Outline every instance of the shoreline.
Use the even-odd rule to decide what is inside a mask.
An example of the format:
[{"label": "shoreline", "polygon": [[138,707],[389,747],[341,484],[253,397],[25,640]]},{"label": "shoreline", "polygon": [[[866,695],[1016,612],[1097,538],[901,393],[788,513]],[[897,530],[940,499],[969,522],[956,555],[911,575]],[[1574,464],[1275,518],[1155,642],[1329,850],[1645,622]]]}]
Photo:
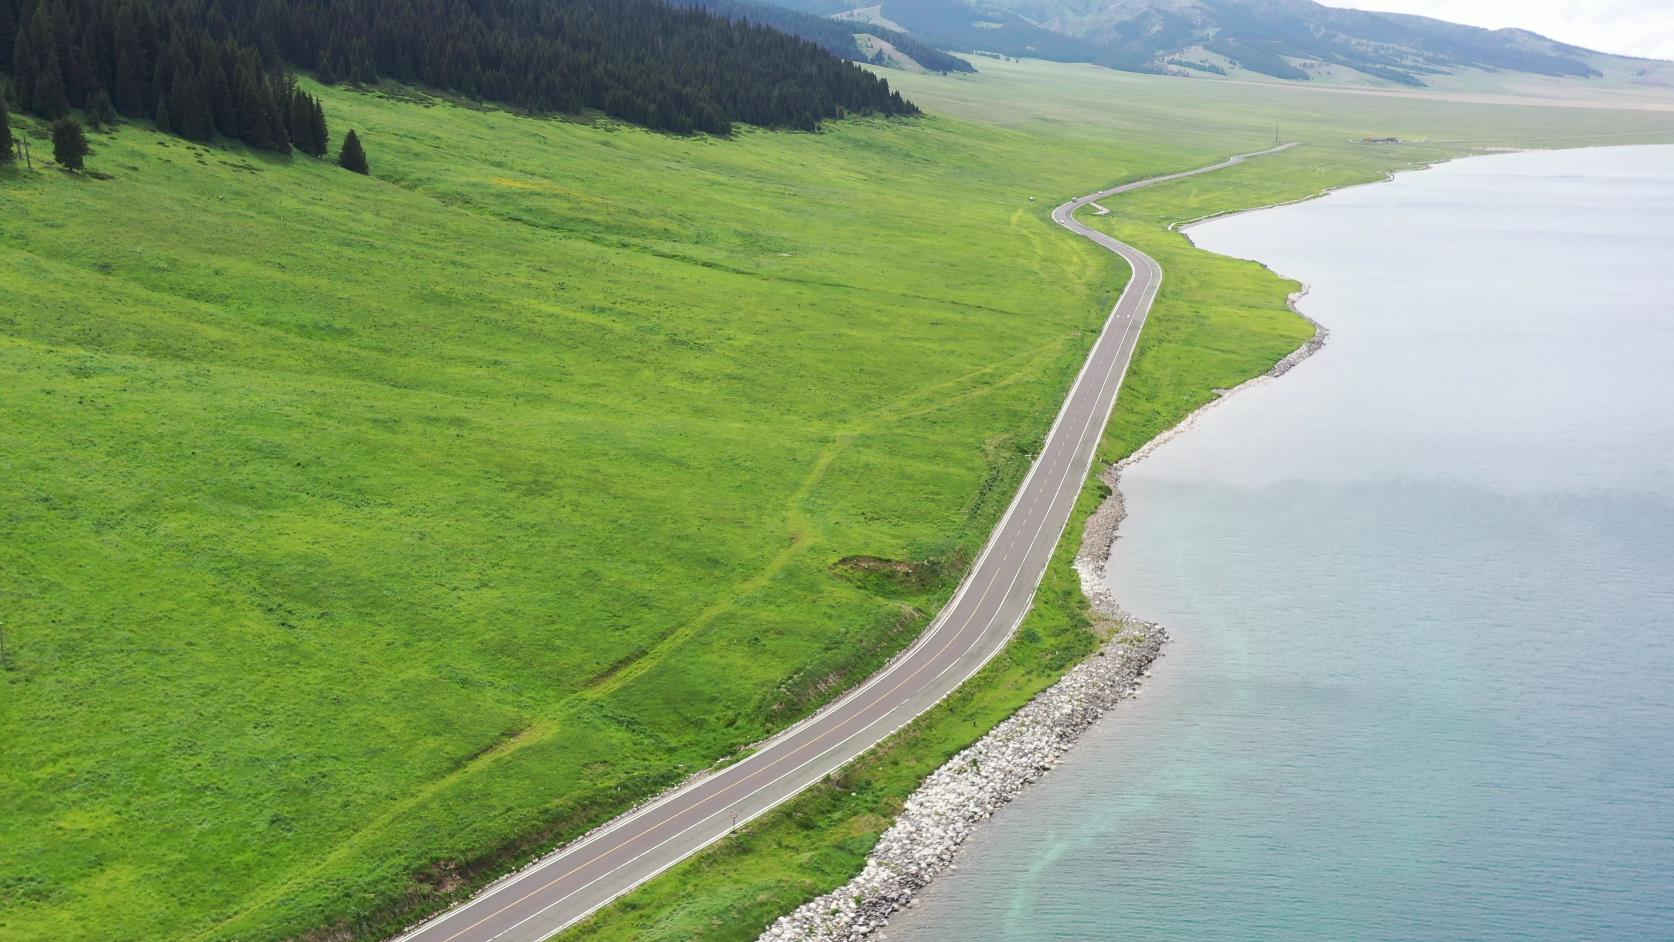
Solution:
[{"label": "shoreline", "polygon": [[[1190,219],[1169,224],[1168,230],[1186,235],[1187,230],[1210,222],[1263,211],[1300,204],[1325,197],[1337,192],[1390,182],[1399,174],[1423,171],[1448,162],[1496,153],[1521,152],[1525,149],[1512,148],[1490,152],[1469,152],[1460,156],[1440,157],[1430,160],[1414,160],[1405,167],[1382,172],[1382,176],[1377,179],[1324,187],[1314,193],[1292,199],[1242,209],[1218,211]],[[1296,311],[1294,302],[1309,291],[1305,284],[1301,290],[1291,296],[1292,310]],[[1265,263],[1252,259],[1245,259],[1267,267]]]},{"label": "shoreline", "polygon": [[[922,782],[868,856],[862,871],[848,882],[775,920],[758,937],[758,942],[855,942],[886,928],[891,917],[914,902],[918,894],[943,873],[956,869],[960,850],[976,828],[1053,769],[1080,737],[1124,700],[1136,695],[1169,638],[1165,627],[1127,614],[1103,576],[1127,509],[1120,487],[1121,472],[1196,425],[1202,415],[1237,394],[1281,377],[1326,346],[1331,331],[1296,305],[1309,292],[1306,285],[1286,298],[1289,309],[1315,327],[1313,336],[1265,371],[1229,389],[1214,389],[1215,397],[1129,455],[1106,466],[1097,477],[1110,491],[1087,519],[1073,565],[1094,618],[1093,630],[1106,637],[1097,650],[969,747],[955,755]],[[1177,230],[1223,216],[1266,209],[1322,197],[1340,188],[1328,188],[1302,199],[1209,216],[1168,227]]]},{"label": "shoreline", "polygon": [[904,804],[902,812],[880,838],[860,874],[839,888],[812,900],[774,921],[758,938],[758,942],[855,942],[885,928],[892,916],[907,906],[942,873],[956,869],[959,852],[976,828],[1053,769],[1080,737],[1124,700],[1136,695],[1169,638],[1164,626],[1128,615],[1102,577],[1127,509],[1119,486],[1121,471],[1195,425],[1204,413],[1240,392],[1279,378],[1325,346],[1330,330],[1295,308],[1305,289],[1289,296],[1292,310],[1315,326],[1315,335],[1263,373],[1217,395],[1127,457],[1106,466],[1098,478],[1111,490],[1089,517],[1073,564],[1096,620],[1094,630],[1108,632],[1107,640],[1091,655],[968,748],[961,751],[925,779]]}]

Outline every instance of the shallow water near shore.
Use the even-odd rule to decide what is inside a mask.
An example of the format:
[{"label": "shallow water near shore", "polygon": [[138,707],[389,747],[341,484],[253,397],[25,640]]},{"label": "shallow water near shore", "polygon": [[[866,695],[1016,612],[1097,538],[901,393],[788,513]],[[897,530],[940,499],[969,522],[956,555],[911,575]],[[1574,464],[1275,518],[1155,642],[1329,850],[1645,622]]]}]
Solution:
[{"label": "shallow water near shore", "polygon": [[1500,155],[1459,161],[1311,202],[1214,221],[1191,231],[1203,248],[1261,261],[1312,286],[1300,307],[1332,330],[1329,346],[1283,378],[1236,395],[1122,476],[1128,512],[1108,570],[1117,597],[1133,614],[1165,624],[1174,639],[1139,699],[1121,706],[1086,735],[1060,768],[1010,806],[967,844],[957,872],[941,878],[883,933],[888,940],[1191,939],[1651,939],[1674,935],[1674,147],[1635,147]]}]

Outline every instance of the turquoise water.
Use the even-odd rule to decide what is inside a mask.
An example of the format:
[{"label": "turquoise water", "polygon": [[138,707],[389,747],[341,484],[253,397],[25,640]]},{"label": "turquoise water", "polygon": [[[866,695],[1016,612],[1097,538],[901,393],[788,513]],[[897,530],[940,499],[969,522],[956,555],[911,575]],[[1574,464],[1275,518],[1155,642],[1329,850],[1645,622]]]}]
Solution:
[{"label": "turquoise water", "polygon": [[1333,330],[1327,348],[1285,377],[1233,397],[1124,476],[1129,511],[1108,577],[1129,610],[1167,625],[1175,639],[1140,697],[1105,719],[1060,768],[984,828],[951,873],[887,930],[889,940],[1195,939],[1674,939],[1674,148],[1639,147],[1490,156],[1457,162],[1316,201],[1217,221],[1191,233],[1206,249],[1259,260],[1312,286],[1300,307]]}]

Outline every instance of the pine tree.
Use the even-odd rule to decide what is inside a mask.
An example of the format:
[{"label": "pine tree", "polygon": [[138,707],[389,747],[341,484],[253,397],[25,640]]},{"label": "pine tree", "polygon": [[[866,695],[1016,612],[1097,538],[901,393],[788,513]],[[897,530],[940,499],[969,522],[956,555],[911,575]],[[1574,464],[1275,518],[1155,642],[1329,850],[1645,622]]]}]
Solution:
[{"label": "pine tree", "polygon": [[261,77],[255,66],[247,63],[239,79],[237,95],[237,107],[239,122],[238,137],[255,147],[263,149],[274,149],[277,145],[273,135],[276,118],[267,83]]},{"label": "pine tree", "polygon": [[291,139],[286,123],[288,101],[281,99],[269,99],[274,102],[268,113],[268,137],[270,149],[288,155],[292,149]]},{"label": "pine tree", "polygon": [[49,44],[47,54],[41,62],[37,76],[31,108],[33,112],[51,121],[65,116],[69,113],[70,108],[56,54]]},{"label": "pine tree", "polygon": [[84,32],[81,43],[72,47],[66,61],[66,89],[72,106],[85,108],[96,90],[102,86],[103,80],[97,69],[97,53],[94,47],[94,33],[90,30]]},{"label": "pine tree", "polygon": [[132,48],[118,48],[114,102],[117,109],[125,114],[144,117],[149,96],[147,91],[140,51],[136,45]]},{"label": "pine tree", "polygon": [[31,48],[32,57],[37,70],[37,83],[41,78],[40,73],[45,67],[50,58],[56,63],[58,47],[57,33],[51,5],[43,3],[35,5],[33,13],[28,18],[27,40]]},{"label": "pine tree", "polygon": [[97,130],[116,123],[117,116],[109,94],[103,87],[99,87],[93,93],[87,106],[87,112],[90,125]]},{"label": "pine tree", "polygon": [[71,118],[61,118],[54,122],[51,129],[55,162],[68,169],[75,170],[83,169],[85,156],[89,153],[89,148],[80,124]]},{"label": "pine tree", "polygon": [[355,131],[349,130],[344,137],[338,161],[340,166],[351,171],[365,175],[369,175],[369,168],[366,156]]},{"label": "pine tree", "polygon": [[0,95],[0,163],[7,162],[13,160],[15,147],[12,136],[9,116],[4,97]]},{"label": "pine tree", "polygon": [[121,84],[132,83],[136,92],[141,91],[138,87],[141,78],[145,73],[145,60],[146,50],[142,47],[133,5],[124,3],[118,11],[112,30],[109,49],[116,69],[114,76],[117,87],[112,93],[116,106],[121,109],[144,109],[147,100],[142,93],[131,100],[125,99]]},{"label": "pine tree", "polygon": [[0,72],[8,72],[12,71],[16,36],[18,31],[15,13],[10,2],[0,2]]},{"label": "pine tree", "polygon": [[157,130],[164,133],[170,133],[174,130],[166,96],[159,96],[154,120]]},{"label": "pine tree", "polygon": [[206,141],[212,137],[214,128],[207,99],[203,92],[202,85],[195,76],[177,74],[173,90],[169,98],[169,115],[172,131],[191,140]]},{"label": "pine tree", "polygon": [[34,57],[28,29],[19,28],[14,44],[13,63],[14,92],[18,106],[25,111],[31,109],[36,81],[37,64]]},{"label": "pine tree", "polygon": [[325,151],[325,142],[317,137],[314,121],[315,106],[313,100],[305,93],[299,90],[292,93],[290,111],[289,130],[293,144],[299,151],[319,158]]},{"label": "pine tree", "polygon": [[313,156],[324,157],[327,153],[329,142],[329,132],[322,103],[317,99],[311,98],[311,136],[316,148]]},{"label": "pine tree", "polygon": [[164,56],[158,56],[153,69],[149,93],[152,100],[163,100],[169,95],[171,88],[168,58]]},{"label": "pine tree", "polygon": [[238,134],[238,119],[232,90],[224,67],[217,56],[212,55],[204,64],[201,76],[204,81],[206,94],[215,127],[222,135],[232,136]]}]

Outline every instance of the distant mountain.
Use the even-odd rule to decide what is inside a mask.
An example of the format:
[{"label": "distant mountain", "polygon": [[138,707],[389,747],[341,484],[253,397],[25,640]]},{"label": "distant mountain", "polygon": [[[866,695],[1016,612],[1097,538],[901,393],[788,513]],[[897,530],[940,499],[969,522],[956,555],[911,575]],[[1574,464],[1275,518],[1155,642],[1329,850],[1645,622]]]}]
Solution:
[{"label": "distant mountain", "polygon": [[1373,79],[1418,87],[1434,76],[1472,70],[1568,77],[1594,77],[1609,65],[1630,73],[1633,60],[1603,54],[1516,29],[1487,30],[1420,16],[1339,9],[1306,0],[882,0],[873,6],[853,7],[854,0],[781,0],[791,6],[817,13],[868,18],[944,48],[1097,63],[1134,71],[1233,74],[1241,71],[1294,81],[1322,77],[1355,80]]},{"label": "distant mountain", "polygon": [[746,0],[670,0],[673,4],[693,7],[736,21],[750,22],[803,38],[842,58],[891,67],[920,69],[944,73],[977,71],[968,62],[906,34],[868,21],[829,17],[794,9]]},{"label": "distant mountain", "polygon": [[1144,66],[1144,60],[1123,54],[1097,41],[1045,28],[1020,15],[989,4],[975,5],[958,0],[885,0],[869,5],[855,6],[853,0],[775,0],[782,5],[853,22],[871,23],[908,34],[938,48],[967,52],[986,52],[1020,57],[1025,56],[1063,61],[1090,62],[1132,70]]}]

